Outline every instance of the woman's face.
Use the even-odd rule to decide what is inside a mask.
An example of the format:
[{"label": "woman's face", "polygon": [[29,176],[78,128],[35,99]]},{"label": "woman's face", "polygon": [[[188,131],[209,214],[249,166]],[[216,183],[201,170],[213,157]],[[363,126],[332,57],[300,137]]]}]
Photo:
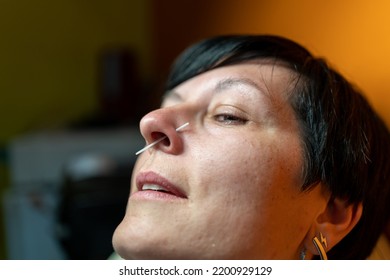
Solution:
[{"label": "woman's face", "polygon": [[[215,69],[195,77],[181,84],[167,94],[161,108],[146,115],[140,122],[141,132],[148,144],[163,136],[168,138],[141,154],[133,171],[131,190],[125,217],[115,232],[113,240],[115,250],[124,258],[135,259],[297,259],[303,242],[319,211],[325,207],[326,201],[319,189],[315,188],[309,192],[300,192],[303,169],[303,153],[298,123],[288,100],[288,94],[292,89],[294,74],[285,67],[263,61],[255,61]],[[187,122],[188,126],[179,131],[174,130]]]}]

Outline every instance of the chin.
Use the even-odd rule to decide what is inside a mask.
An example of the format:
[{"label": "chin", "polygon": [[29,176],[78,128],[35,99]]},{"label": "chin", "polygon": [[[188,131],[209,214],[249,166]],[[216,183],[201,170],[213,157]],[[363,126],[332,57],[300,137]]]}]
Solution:
[{"label": "chin", "polygon": [[133,239],[126,235],[126,231],[120,224],[115,231],[113,235],[112,243],[113,245],[114,251],[122,258],[127,260],[128,259],[135,259],[133,260],[139,259],[139,260],[143,259],[147,259],[145,255],[145,249],[142,249],[140,242],[137,241],[137,239]]},{"label": "chin", "polygon": [[[174,237],[162,234],[170,231],[159,232],[155,229],[149,228],[141,230],[141,225],[134,227],[134,220],[124,219],[114,232],[113,239],[113,246],[116,253],[123,259],[142,260],[154,259],[179,260],[189,260],[236,259],[253,259],[253,252],[248,252],[248,246],[242,246],[242,239],[238,242],[233,242],[231,238],[217,240],[209,235],[200,234],[198,235],[194,234],[187,238]],[[236,247],[231,245],[236,243]]]},{"label": "chin", "polygon": [[180,252],[170,245],[171,242],[165,239],[157,239],[147,235],[143,234],[136,234],[133,228],[126,227],[126,224],[122,223],[117,228],[114,233],[112,241],[115,252],[122,258],[128,260],[142,260],[155,259],[153,260],[162,259],[172,260],[177,259],[192,259],[184,252]]}]

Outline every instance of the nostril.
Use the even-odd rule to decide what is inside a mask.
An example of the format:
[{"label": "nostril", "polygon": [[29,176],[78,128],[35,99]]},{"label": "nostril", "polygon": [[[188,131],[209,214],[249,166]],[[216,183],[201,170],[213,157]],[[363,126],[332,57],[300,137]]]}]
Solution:
[{"label": "nostril", "polygon": [[[175,144],[172,144],[167,134],[161,132],[155,131],[149,135],[151,139],[149,139],[147,140],[152,140],[154,142],[150,143],[143,148],[137,152],[136,151],[135,155],[139,155],[140,154],[146,150],[152,147],[161,142],[166,148],[166,149],[170,149],[170,147],[174,145]],[[185,127],[189,125],[189,122],[188,122],[184,124],[175,129],[177,131],[181,130]],[[180,148],[180,141],[176,141],[176,146],[178,145]],[[171,153],[174,149],[172,149]],[[174,139],[172,138],[171,138],[172,140]]]},{"label": "nostril", "polygon": [[168,146],[170,145],[170,141],[168,137],[167,138],[166,134],[159,132],[153,132],[152,131],[151,136],[153,140],[154,141],[158,140],[162,138],[164,138],[161,142],[163,145]]}]

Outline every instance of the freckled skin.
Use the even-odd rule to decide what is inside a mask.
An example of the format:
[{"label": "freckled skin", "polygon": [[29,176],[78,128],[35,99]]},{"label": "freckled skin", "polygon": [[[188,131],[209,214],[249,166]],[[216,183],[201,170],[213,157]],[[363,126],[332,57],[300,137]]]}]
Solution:
[{"label": "freckled skin", "polygon": [[[326,199],[319,189],[315,188],[310,192],[300,193],[303,160],[301,142],[297,121],[287,99],[287,94],[293,74],[284,67],[260,61],[255,61],[215,69],[195,77],[179,85],[174,91],[179,98],[166,98],[161,109],[151,112],[140,121],[141,132],[149,144],[153,141],[153,133],[167,134],[170,145],[158,145],[141,154],[134,169],[131,185],[131,193],[136,192],[135,179],[140,172],[153,171],[168,179],[185,192],[187,199],[175,201],[136,200],[130,197],[125,217],[116,230],[113,239],[114,248],[124,258],[135,259],[298,259],[302,243],[317,214],[326,204]],[[216,85],[227,78],[251,80],[257,87],[246,83],[234,85],[216,93]],[[244,118],[244,122],[218,117],[224,114],[231,114]],[[190,125],[179,133],[171,133],[179,126],[188,121]]]}]

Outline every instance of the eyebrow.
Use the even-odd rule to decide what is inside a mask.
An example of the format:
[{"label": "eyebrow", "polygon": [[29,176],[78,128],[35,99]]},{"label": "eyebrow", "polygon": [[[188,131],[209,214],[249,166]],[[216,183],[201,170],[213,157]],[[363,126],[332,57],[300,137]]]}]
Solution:
[{"label": "eyebrow", "polygon": [[[243,85],[251,87],[255,89],[261,93],[265,93],[264,92],[255,82],[250,79],[244,78],[227,78],[218,82],[213,89],[214,92],[217,93],[221,92],[225,90],[229,89]],[[168,90],[162,97],[162,101],[166,100],[168,98],[172,98],[176,100],[183,100],[182,96],[177,92],[173,90]]]},{"label": "eyebrow", "polygon": [[255,82],[250,79],[244,78],[226,78],[228,79],[224,79],[218,82],[214,89],[216,93],[235,87],[243,85],[251,87],[262,93],[263,91]]}]

